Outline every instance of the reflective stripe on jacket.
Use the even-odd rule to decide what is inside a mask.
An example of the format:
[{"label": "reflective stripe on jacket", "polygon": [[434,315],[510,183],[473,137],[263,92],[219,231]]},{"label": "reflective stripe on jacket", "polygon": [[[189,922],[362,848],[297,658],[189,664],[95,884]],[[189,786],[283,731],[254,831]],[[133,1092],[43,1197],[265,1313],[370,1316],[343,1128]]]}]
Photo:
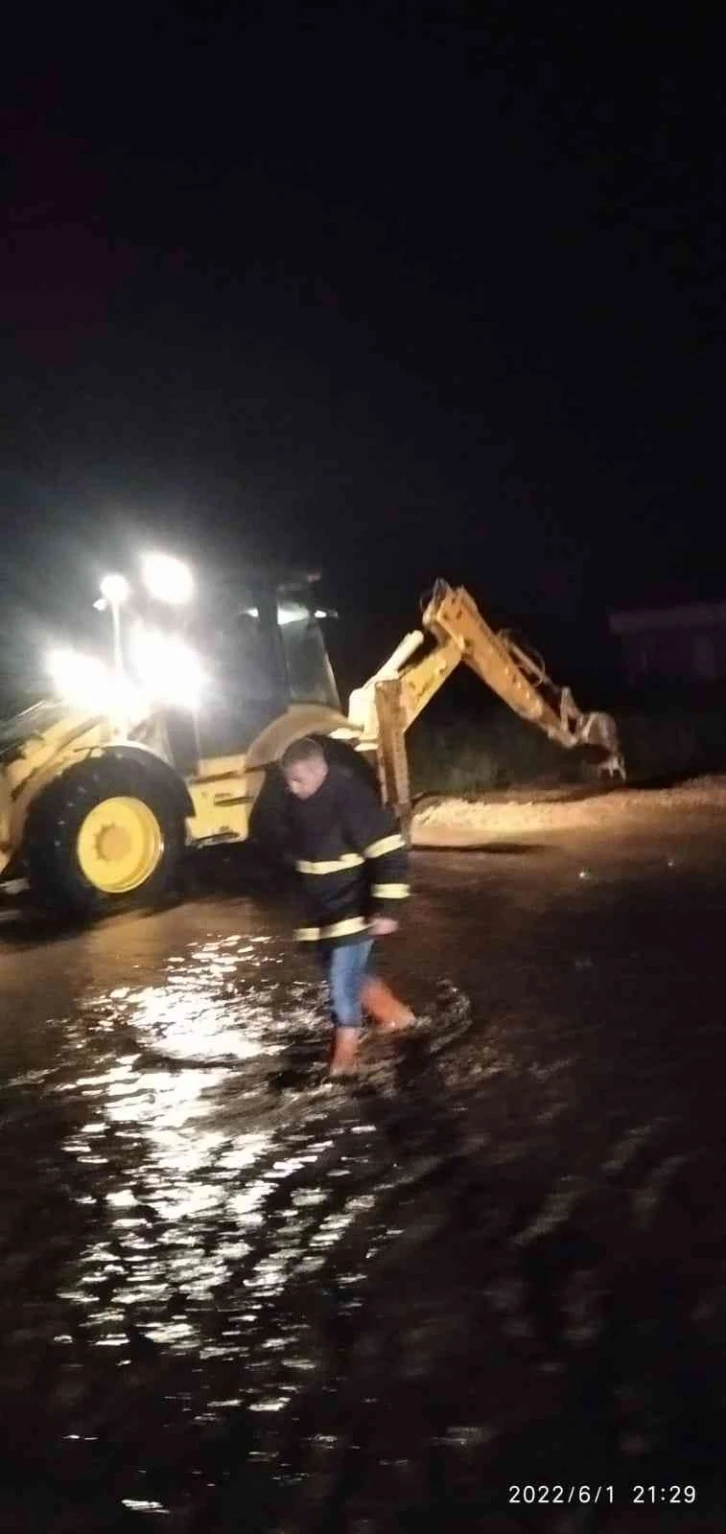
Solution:
[{"label": "reflective stripe on jacket", "polygon": [[336,946],[366,939],[373,915],[400,915],[403,903],[409,894],[408,855],[405,841],[391,811],[379,801],[373,789],[353,773],[332,765],[320,789],[306,801],[291,797],[289,816],[291,840],[308,919],[296,934],[302,942],[326,941]]}]

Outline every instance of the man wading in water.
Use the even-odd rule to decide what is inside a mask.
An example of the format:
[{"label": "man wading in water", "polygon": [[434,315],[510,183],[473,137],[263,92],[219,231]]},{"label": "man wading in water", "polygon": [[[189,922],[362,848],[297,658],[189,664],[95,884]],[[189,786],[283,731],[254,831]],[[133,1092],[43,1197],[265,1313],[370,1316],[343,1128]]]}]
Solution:
[{"label": "man wading in water", "polygon": [[289,793],[289,838],[308,911],[308,924],[295,935],[315,949],[322,964],[329,989],[334,1035],[329,1072],[332,1077],[354,1073],[364,1009],[381,1030],[391,1031],[413,1022],[413,1014],[372,971],[371,958],[375,939],[396,932],[402,903],[409,895],[407,849],[391,812],[380,803],[374,791],[353,774],[327,763],[322,747],[311,737],[291,744],[279,761]]}]

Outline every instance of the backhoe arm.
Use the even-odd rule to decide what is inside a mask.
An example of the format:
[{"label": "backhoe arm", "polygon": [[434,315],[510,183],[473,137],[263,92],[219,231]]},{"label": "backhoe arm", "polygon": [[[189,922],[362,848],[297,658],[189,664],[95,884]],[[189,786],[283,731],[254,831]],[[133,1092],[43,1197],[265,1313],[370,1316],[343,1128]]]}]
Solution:
[{"label": "backhoe arm", "polygon": [[425,635],[418,629],[406,635],[386,662],[363,686],[350,694],[348,715],[351,722],[361,734],[361,747],[377,745],[380,731],[377,702],[386,683],[393,684],[397,693],[401,724],[404,731],[408,729],[463,658],[462,646],[454,639],[446,637],[431,651],[413,665],[405,665],[411,655],[424,643]]},{"label": "backhoe arm", "polygon": [[[560,689],[549,679],[541,662],[530,656],[505,633],[496,633],[488,624],[464,587],[453,589],[439,580],[423,615],[423,625],[443,647],[455,642],[468,666],[521,718],[537,726],[552,740],[566,749],[584,746],[595,748],[603,757],[602,768],[613,776],[625,777],[614,720],[605,713],[582,713],[568,688]],[[405,694],[407,676],[403,673],[402,687]]]},{"label": "backhoe arm", "polygon": [[405,825],[410,817],[410,782],[405,740],[407,730],[463,658],[462,646],[452,637],[444,637],[431,652],[411,666],[406,664],[424,642],[425,636],[419,629],[407,634],[381,668],[349,696],[348,721],[358,737],[357,748],[363,755],[375,756],[383,799],[394,807]]},{"label": "backhoe arm", "polygon": [[537,726],[552,740],[566,749],[582,746],[595,748],[603,771],[613,777],[625,777],[615,722],[608,714],[581,712],[568,689],[555,687],[542,664],[505,633],[494,632],[464,587],[454,588],[439,580],[422,615],[423,629],[435,639],[435,647],[413,664],[408,664],[426,637],[419,629],[407,634],[380,670],[350,696],[349,719],[359,736],[358,750],[376,753],[383,794],[405,817],[411,802],[405,744],[406,731],[462,660],[522,719]]}]

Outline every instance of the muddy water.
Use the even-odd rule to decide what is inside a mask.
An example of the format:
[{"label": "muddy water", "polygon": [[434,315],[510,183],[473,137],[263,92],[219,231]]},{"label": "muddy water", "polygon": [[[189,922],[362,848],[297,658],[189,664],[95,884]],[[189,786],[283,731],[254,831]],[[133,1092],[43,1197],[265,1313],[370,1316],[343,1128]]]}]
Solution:
[{"label": "muddy water", "polygon": [[[287,910],[259,888],[206,885],[184,906],[65,937],[9,915],[0,928],[2,980],[0,1167],[0,1415],[4,1444],[0,1530],[68,1534],[99,1530],[388,1531],[429,1527],[457,1530],[723,1529],[726,1374],[726,1244],[723,984],[726,836],[693,820],[638,841],[604,838],[469,854],[416,854],[415,900],[406,934],[385,948],[383,967],[418,1008],[420,1021],[405,1042],[368,1044],[356,1087],[327,1086],[322,1075],[326,1031],[323,995],[290,941]],[[670,1486],[694,1486],[696,1504],[670,1507]]]}]

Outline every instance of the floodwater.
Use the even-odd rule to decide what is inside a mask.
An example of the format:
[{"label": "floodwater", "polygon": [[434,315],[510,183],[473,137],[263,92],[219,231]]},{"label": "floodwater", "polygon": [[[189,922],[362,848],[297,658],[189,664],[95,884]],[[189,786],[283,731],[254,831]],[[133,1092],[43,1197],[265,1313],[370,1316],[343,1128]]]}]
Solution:
[{"label": "floodwater", "polygon": [[277,1531],[281,1534],[388,1534],[388,1530],[719,1530],[724,1527],[726,1366],[725,1068],[722,966],[726,945],[726,833],[706,818],[671,819],[642,836],[570,838],[474,853],[415,853],[413,901],[404,934],[381,945],[382,968],[420,1013],[406,1039],[369,1042],[356,1085],[325,1083],[326,1017],[317,978],[291,942],[289,906],[232,860],[208,870],[187,904],[63,936],[21,912],[0,923],[2,982],[0,1164],[0,1420],[3,1438],[1,1533]]}]

